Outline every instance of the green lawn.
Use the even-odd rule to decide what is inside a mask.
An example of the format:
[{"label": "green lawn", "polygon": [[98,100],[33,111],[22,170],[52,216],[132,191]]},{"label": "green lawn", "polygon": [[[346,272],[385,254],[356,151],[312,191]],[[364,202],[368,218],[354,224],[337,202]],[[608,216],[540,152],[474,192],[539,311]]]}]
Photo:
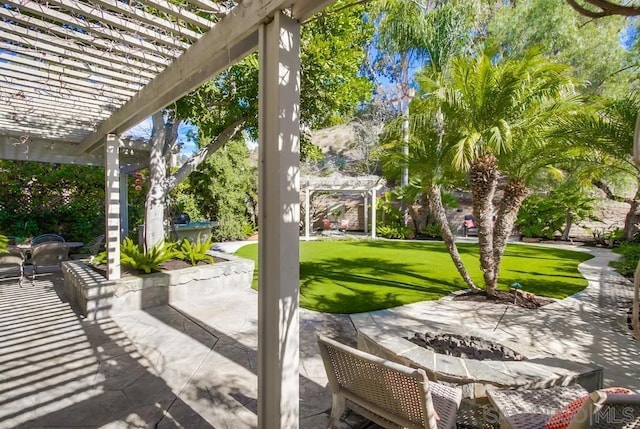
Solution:
[{"label": "green lawn", "polygon": [[[300,305],[307,309],[332,313],[355,313],[387,308],[419,301],[439,299],[451,292],[465,288],[442,242],[362,241],[313,241],[300,243]],[[564,298],[586,288],[587,282],[577,270],[577,265],[592,257],[585,253],[553,248],[517,244],[508,246],[501,268],[500,288],[507,289],[510,284],[517,281],[523,286],[523,290],[547,297]],[[479,266],[477,244],[459,243],[458,247],[467,268],[478,285],[482,286],[482,278]],[[236,255],[256,260],[253,288],[257,288],[257,259],[258,247],[256,243],[237,250]]]}]

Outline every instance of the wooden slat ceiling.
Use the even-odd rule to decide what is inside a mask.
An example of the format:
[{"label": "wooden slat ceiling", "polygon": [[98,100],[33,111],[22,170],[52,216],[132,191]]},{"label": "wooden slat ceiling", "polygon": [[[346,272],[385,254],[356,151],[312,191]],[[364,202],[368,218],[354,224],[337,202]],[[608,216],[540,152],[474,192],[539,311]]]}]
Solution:
[{"label": "wooden slat ceiling", "polygon": [[95,131],[99,125],[170,64],[236,6],[235,2],[213,2],[209,0],[194,0],[177,5],[163,0],[45,0],[6,0],[0,8],[0,129],[2,134],[25,138],[80,142]]},{"label": "wooden slat ceiling", "polygon": [[5,0],[0,7],[0,159],[34,160],[44,162],[72,162],[100,165],[105,135],[112,133],[119,135],[257,49],[259,27],[282,9],[302,22],[335,0],[241,0],[237,1],[179,0]]}]

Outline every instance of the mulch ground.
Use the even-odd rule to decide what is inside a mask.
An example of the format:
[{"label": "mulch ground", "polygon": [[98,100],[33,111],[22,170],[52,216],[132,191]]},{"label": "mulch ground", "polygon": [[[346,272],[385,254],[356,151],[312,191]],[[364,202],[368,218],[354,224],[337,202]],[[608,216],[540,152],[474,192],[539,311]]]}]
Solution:
[{"label": "mulch ground", "polygon": [[498,290],[494,296],[487,295],[486,291],[470,291],[452,298],[457,301],[471,301],[493,303],[500,304],[517,305],[523,308],[530,309],[535,309],[554,302],[554,300],[529,294],[525,294],[520,292],[515,293],[515,290],[507,291]]}]

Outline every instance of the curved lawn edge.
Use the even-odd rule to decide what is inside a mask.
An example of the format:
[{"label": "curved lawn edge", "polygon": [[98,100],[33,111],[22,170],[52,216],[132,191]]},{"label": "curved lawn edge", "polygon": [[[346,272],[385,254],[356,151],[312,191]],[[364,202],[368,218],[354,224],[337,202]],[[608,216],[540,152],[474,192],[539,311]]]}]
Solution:
[{"label": "curved lawn edge", "polygon": [[[348,314],[379,310],[427,300],[435,300],[467,288],[460,278],[443,243],[439,242],[384,240],[326,240],[318,241],[300,241],[300,306],[306,309],[322,312]],[[587,287],[588,283],[578,269],[578,265],[594,256],[586,251],[557,246],[510,243],[506,250],[501,269],[499,287],[506,290],[514,281],[522,284],[522,290],[551,298],[562,299],[578,293]],[[471,275],[478,284],[482,284],[482,277],[479,269],[477,243],[458,243],[460,253]],[[234,254],[256,261],[253,288],[257,290],[258,267],[257,255],[259,250],[256,243],[239,248]]]}]

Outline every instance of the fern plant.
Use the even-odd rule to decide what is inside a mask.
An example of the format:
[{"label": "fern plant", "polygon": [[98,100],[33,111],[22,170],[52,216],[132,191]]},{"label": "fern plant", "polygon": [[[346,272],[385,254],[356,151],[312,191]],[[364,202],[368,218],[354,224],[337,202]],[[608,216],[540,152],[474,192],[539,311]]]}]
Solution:
[{"label": "fern plant", "polygon": [[206,261],[210,263],[214,263],[214,257],[206,253],[211,249],[212,243],[212,237],[210,236],[203,242],[199,233],[197,240],[193,243],[187,238],[183,239],[178,245],[174,253],[175,257],[183,260],[189,263],[193,266],[197,265],[201,261]]},{"label": "fern plant", "polygon": [[142,246],[136,244],[127,236],[121,244],[121,264],[135,269],[142,270],[146,273],[153,271],[160,271],[160,265],[165,262],[173,258],[175,254],[173,243],[163,241],[157,244],[145,252]]}]

